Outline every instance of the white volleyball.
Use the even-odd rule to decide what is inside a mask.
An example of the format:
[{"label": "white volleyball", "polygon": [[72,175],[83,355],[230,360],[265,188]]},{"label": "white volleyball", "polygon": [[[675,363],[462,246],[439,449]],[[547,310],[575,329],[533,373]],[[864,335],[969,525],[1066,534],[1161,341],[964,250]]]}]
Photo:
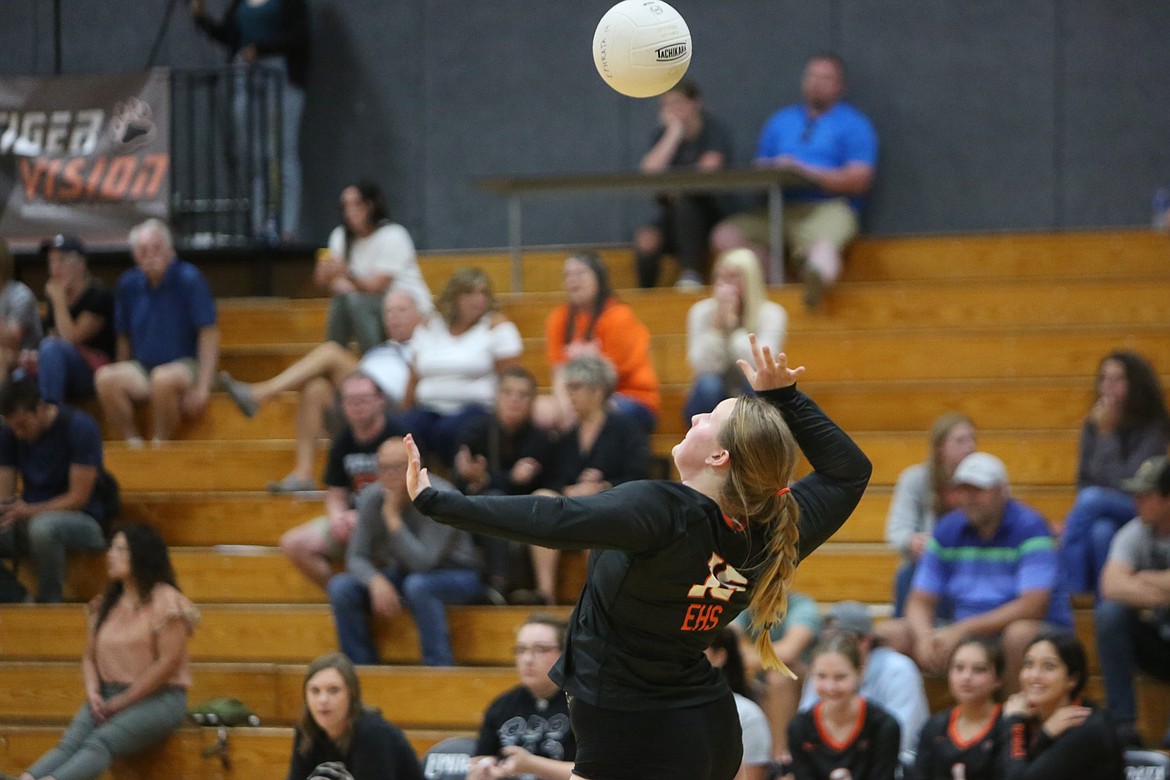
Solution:
[{"label": "white volleyball", "polygon": [[673,7],[661,0],[623,0],[611,8],[600,20],[593,41],[594,63],[603,80],[619,93],[632,97],[652,97],[666,92],[679,82],[689,66],[692,53],[691,35],[684,19]]}]

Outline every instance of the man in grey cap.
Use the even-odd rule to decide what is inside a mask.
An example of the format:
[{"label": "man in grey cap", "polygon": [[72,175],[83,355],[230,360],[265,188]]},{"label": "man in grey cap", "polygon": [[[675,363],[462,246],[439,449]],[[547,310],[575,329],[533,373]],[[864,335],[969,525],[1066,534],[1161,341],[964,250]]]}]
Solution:
[{"label": "man in grey cap", "polygon": [[[863,668],[859,694],[879,705],[895,717],[901,729],[901,755],[903,762],[912,761],[919,734],[930,714],[921,673],[911,658],[875,641],[874,623],[867,607],[858,601],[841,601],[832,606],[826,614],[821,641],[834,632],[847,632],[853,634],[858,640]],[[811,708],[819,701],[810,676],[806,679],[799,707],[802,711]]]},{"label": "man in grey cap", "polygon": [[[1159,678],[1170,679],[1170,464],[1163,455],[1145,461],[1134,476],[1122,483],[1124,489],[1134,494],[1138,515],[1121,528],[1113,538],[1100,580],[1101,599],[1095,607],[1094,618],[1099,660],[1104,679],[1107,709],[1123,742],[1134,746],[1142,744],[1135,725],[1136,713],[1133,679],[1138,668]],[[1162,740],[1162,748],[1170,747],[1169,728]]]},{"label": "man in grey cap", "polygon": [[[1044,518],[1036,511],[1011,497],[1006,468],[998,458],[986,452],[969,453],[958,465],[952,477],[960,507],[939,519],[915,573],[904,619],[885,622],[878,632],[892,647],[912,655],[924,672],[943,674],[955,645],[965,636],[1000,636],[1005,652],[1004,689],[1012,692],[1018,687],[1018,674],[1026,646],[1046,624],[1072,630],[1071,606],[1059,570],[1055,541]],[[941,621],[937,607],[942,599],[953,607],[953,621]]]}]

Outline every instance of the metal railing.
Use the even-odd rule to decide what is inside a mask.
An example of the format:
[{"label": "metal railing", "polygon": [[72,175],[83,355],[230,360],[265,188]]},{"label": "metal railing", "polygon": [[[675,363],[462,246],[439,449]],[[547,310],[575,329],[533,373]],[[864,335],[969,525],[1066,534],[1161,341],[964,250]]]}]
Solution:
[{"label": "metal railing", "polygon": [[182,247],[199,248],[237,247],[278,243],[284,223],[282,211],[282,128],[284,73],[261,65],[235,65],[213,68],[171,70],[172,108],[172,182],[171,219],[177,243]]}]

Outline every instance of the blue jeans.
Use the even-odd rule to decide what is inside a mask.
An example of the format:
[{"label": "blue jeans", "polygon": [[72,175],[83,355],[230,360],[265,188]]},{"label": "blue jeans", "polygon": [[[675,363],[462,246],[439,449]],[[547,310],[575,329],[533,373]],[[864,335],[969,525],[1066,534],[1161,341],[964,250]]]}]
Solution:
[{"label": "blue jeans", "polygon": [[909,562],[904,560],[896,570],[894,582],[894,605],[893,618],[900,618],[904,617],[905,604],[909,594],[918,561]]},{"label": "blue jeans", "polygon": [[[445,608],[445,604],[466,604],[478,598],[483,593],[479,574],[471,569],[441,569],[404,575],[388,568],[381,572],[389,578],[412,613],[419,634],[423,664],[429,666],[454,666]],[[379,660],[369,623],[370,601],[368,588],[348,571],[332,576],[328,583],[327,590],[341,650],[354,664],[376,664]]]},{"label": "blue jeans", "polygon": [[419,445],[425,457],[433,455],[438,457],[448,469],[452,466],[461,434],[466,426],[490,413],[487,408],[478,404],[466,404],[454,412],[444,413],[417,406],[393,415],[392,422],[405,432],[411,433]]},{"label": "blue jeans", "polygon": [[1119,490],[1091,485],[1079,491],[1074,505],[1066,518],[1059,556],[1069,593],[1096,593],[1100,574],[1106,561],[1111,540],[1118,529],[1136,515],[1136,509],[1132,496]]},{"label": "blue jeans", "polygon": [[40,342],[38,353],[38,382],[42,398],[48,403],[61,404],[67,399],[83,399],[93,397],[95,392],[94,381],[94,372],[75,345],[58,337],[47,337]]},{"label": "blue jeans", "polygon": [[[97,521],[81,511],[60,510],[40,513],[29,519],[27,529],[30,552],[37,580],[37,601],[41,603],[57,603],[62,601],[67,553],[75,550],[102,551],[106,545],[101,528]],[[16,552],[15,526],[0,532],[0,557],[8,557]]]},{"label": "blue jeans", "polygon": [[[114,757],[133,754],[161,741],[184,723],[186,711],[186,689],[174,687],[164,687],[118,713],[101,725],[93,721],[88,702],[81,706],[58,745],[41,757],[28,771],[37,778],[51,775],[58,780],[91,780],[100,776],[110,765]],[[128,686],[103,683],[101,695],[107,701]]]},{"label": "blue jeans", "polygon": [[1104,681],[1108,714],[1118,723],[1133,722],[1136,717],[1136,703],[1133,684],[1135,672],[1139,668],[1161,679],[1170,679],[1170,624],[1159,631],[1159,626],[1140,620],[1136,609],[1117,602],[1102,599],[1094,607],[1094,622],[1099,662]]}]

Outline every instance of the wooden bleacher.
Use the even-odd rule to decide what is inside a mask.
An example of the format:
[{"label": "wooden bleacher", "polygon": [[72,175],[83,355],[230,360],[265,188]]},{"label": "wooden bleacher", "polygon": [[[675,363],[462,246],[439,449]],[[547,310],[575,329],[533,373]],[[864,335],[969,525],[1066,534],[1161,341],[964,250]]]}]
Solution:
[{"label": "wooden bleacher", "polygon": [[[852,248],[845,279],[817,313],[803,310],[799,288],[778,288],[770,295],[789,312],[788,353],[810,369],[802,385],[854,436],[875,462],[874,481],[850,523],[798,570],[797,587],[824,602],[847,598],[886,605],[896,558],[883,544],[885,514],[896,475],[926,455],[925,431],[939,413],[956,408],[974,417],[982,446],[1006,460],[1018,496],[1058,523],[1072,504],[1078,425],[1090,402],[1096,362],[1110,349],[1127,346],[1145,354],[1165,373],[1170,365],[1170,238],[1142,230],[1044,235],[863,239]],[[325,596],[298,576],[275,549],[281,533],[320,512],[319,497],[267,495],[263,486],[289,470],[295,396],[286,394],[246,421],[223,394],[215,395],[204,418],[184,425],[182,439],[155,449],[128,450],[107,432],[107,463],[123,484],[124,516],[154,523],[171,545],[181,585],[203,610],[203,622],[190,646],[196,674],[192,702],[215,695],[239,695],[262,715],[262,728],[232,730],[229,769],[199,751],[215,742],[212,730],[187,728],[158,750],[115,766],[114,778],[283,777],[306,662],[336,645]],[[447,735],[473,732],[484,704],[514,681],[509,652],[513,631],[528,609],[472,606],[450,610],[457,669],[435,670],[418,666],[417,635],[409,618],[377,622],[376,635],[387,666],[362,669],[363,695],[403,728],[420,752]],[[15,773],[51,745],[82,700],[77,662],[86,635],[79,604],[0,606],[0,770]],[[320,340],[326,307],[322,300],[238,299],[220,301],[224,366],[243,379],[261,379],[289,364]],[[685,430],[680,412],[690,376],[685,360],[685,314],[702,293],[634,290],[629,249],[605,250],[614,284],[649,326],[663,387],[663,409],[653,449],[664,455]],[[437,291],[455,268],[472,263],[486,269],[525,339],[525,363],[547,384],[542,321],[559,300],[561,252],[539,251],[525,254],[525,291],[511,291],[505,252],[427,254],[422,270]],[[1149,740],[1160,736],[1170,707],[1170,688],[1144,681],[1140,688],[1141,726]],[[70,564],[69,593],[78,600],[97,592],[104,572],[100,556],[77,556]],[[569,599],[583,578],[581,559],[567,555],[561,591]],[[1091,610],[1077,607],[1078,634],[1093,648]],[[946,700],[945,686],[935,679],[929,685],[934,705]],[[1089,686],[1100,700],[1100,677]]]}]

